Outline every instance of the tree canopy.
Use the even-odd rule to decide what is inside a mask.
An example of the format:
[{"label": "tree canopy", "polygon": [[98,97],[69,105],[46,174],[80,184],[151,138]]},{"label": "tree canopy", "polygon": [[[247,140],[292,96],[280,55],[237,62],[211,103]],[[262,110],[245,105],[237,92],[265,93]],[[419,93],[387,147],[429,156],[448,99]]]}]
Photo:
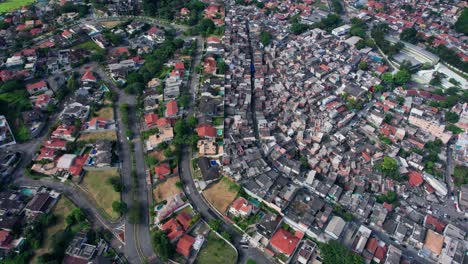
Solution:
[{"label": "tree canopy", "polygon": [[468,8],[466,7],[465,7],[454,25],[454,28],[457,32],[462,33],[466,35],[468,35]]}]

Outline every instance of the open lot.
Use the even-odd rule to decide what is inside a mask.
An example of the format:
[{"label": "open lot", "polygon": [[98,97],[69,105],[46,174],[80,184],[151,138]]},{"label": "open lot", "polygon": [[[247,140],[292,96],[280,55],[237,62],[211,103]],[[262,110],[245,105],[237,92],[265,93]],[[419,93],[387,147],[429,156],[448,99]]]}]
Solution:
[{"label": "open lot", "polygon": [[217,236],[214,232],[210,232],[207,240],[204,245],[200,251],[196,261],[197,264],[207,263],[214,264],[229,264],[236,263],[237,255],[235,250],[223,240]]},{"label": "open lot", "polygon": [[113,120],[114,118],[114,112],[112,107],[103,107],[98,111],[96,112],[96,116],[99,117],[110,120]]},{"label": "open lot", "polygon": [[104,50],[95,43],[91,40],[89,40],[73,47],[75,49],[80,49],[78,48],[84,49],[90,51],[96,51],[98,52]]},{"label": "open lot", "polygon": [[122,23],[122,21],[108,21],[100,23],[105,27],[109,29],[111,29]]},{"label": "open lot", "polygon": [[119,219],[119,214],[113,211],[112,206],[113,201],[120,201],[120,193],[116,192],[113,187],[107,180],[114,177],[120,177],[118,169],[114,168],[109,169],[92,171],[87,171],[82,181],[81,186],[91,197],[100,208],[103,212],[103,216],[112,220]]},{"label": "open lot", "polygon": [[153,193],[154,199],[156,203],[159,203],[165,200],[169,197],[178,193],[182,192],[182,190],[177,187],[176,184],[181,179],[178,177],[171,177],[164,182],[160,184],[159,184],[153,189]]},{"label": "open lot", "polygon": [[2,2],[0,2],[0,13],[9,12],[13,10],[15,10],[30,4],[36,1],[34,0],[6,0]]},{"label": "open lot", "polygon": [[162,150],[154,150],[156,151],[149,152],[148,155],[153,157],[157,159],[159,161],[164,161],[166,158],[164,154],[164,151]]},{"label": "open lot", "polygon": [[35,251],[35,256],[32,260],[32,263],[37,263],[37,258],[42,255],[51,251],[51,237],[58,232],[66,228],[66,224],[65,219],[73,209],[77,208],[69,199],[62,195],[60,199],[52,210],[53,214],[57,216],[57,220],[56,224],[49,227],[45,230],[43,243],[41,247]]},{"label": "open lot", "polygon": [[115,130],[108,130],[110,131],[105,131],[86,133],[82,133],[79,138],[78,141],[92,141],[100,139],[104,139],[114,141],[118,140],[117,139],[117,135]]},{"label": "open lot", "polygon": [[220,211],[220,212],[225,213],[228,207],[233,201],[236,197],[239,190],[239,186],[227,178],[225,177],[221,179],[221,180],[204,191],[204,195],[208,201]]}]

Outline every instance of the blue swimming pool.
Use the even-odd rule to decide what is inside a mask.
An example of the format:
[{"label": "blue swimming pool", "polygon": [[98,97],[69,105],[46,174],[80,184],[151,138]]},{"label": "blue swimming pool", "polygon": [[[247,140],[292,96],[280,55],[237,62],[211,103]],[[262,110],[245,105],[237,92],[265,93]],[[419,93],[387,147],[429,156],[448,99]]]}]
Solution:
[{"label": "blue swimming pool", "polygon": [[26,189],[23,189],[19,192],[22,192],[20,193],[26,196],[30,196],[34,195],[35,191],[35,190],[24,188]]}]

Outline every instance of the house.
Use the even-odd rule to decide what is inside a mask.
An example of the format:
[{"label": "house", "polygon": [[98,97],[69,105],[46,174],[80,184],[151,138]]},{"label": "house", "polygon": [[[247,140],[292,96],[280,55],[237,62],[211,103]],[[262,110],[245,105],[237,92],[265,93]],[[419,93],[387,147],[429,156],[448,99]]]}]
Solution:
[{"label": "house", "polygon": [[67,142],[67,141],[60,139],[48,139],[43,142],[43,147],[51,149],[66,150]]},{"label": "house", "polygon": [[159,165],[154,168],[155,176],[156,177],[160,178],[166,176],[170,175],[171,173],[171,169],[169,163],[166,162]]},{"label": "house", "polygon": [[420,250],[419,254],[423,256],[428,258],[437,259],[440,255],[441,254],[444,243],[444,236],[435,232],[431,230],[428,230],[426,234],[426,238],[424,244],[423,249]]},{"label": "house", "polygon": [[25,213],[28,218],[44,213],[48,213],[48,212],[52,206],[55,201],[55,199],[51,197],[49,193],[47,192],[42,192],[44,193],[39,193],[35,195],[31,201],[26,205],[25,209]]},{"label": "house", "polygon": [[201,124],[203,125],[199,125],[196,129],[197,133],[200,138],[204,138],[211,139],[216,138],[217,134],[217,130],[213,126],[206,124]]},{"label": "house", "polygon": [[7,146],[7,145],[16,144],[13,134],[7,121],[5,117],[6,116],[0,115],[0,147]]},{"label": "house", "polygon": [[15,246],[11,243],[13,242],[13,237],[10,233],[9,231],[4,230],[0,230],[0,249],[5,250],[9,250],[13,248]]},{"label": "house", "polygon": [[200,157],[198,161],[198,166],[200,169],[202,173],[203,180],[208,184],[215,181],[220,178],[219,170],[217,166],[212,166],[208,158],[206,157]]},{"label": "house", "polygon": [[166,108],[165,115],[167,118],[176,118],[178,114],[178,109],[177,102],[175,100],[171,100],[166,104]]},{"label": "house", "polygon": [[91,71],[86,71],[83,75],[80,80],[82,80],[80,81],[86,84],[87,83],[96,83],[97,79]]},{"label": "house", "polygon": [[195,238],[192,237],[192,236],[185,234],[184,234],[179,240],[176,247],[176,251],[180,254],[187,258],[190,256],[190,251],[192,248],[195,242]]},{"label": "house", "polygon": [[209,156],[212,155],[216,155],[218,151],[218,147],[216,142],[213,140],[199,140],[197,143],[197,147],[199,151],[199,155],[201,156],[205,156],[205,155]]},{"label": "house", "polygon": [[63,139],[67,141],[75,141],[75,135],[76,127],[72,125],[68,126],[63,124],[59,126],[51,133],[51,138],[54,139]]},{"label": "house", "polygon": [[160,143],[165,142],[169,142],[173,139],[174,135],[172,127],[168,126],[169,127],[161,127],[157,133],[153,135],[150,136],[146,142],[146,148],[148,151],[152,150],[160,144]]},{"label": "house", "polygon": [[40,93],[46,92],[48,89],[47,83],[43,80],[41,80],[41,81],[33,83],[27,84],[26,87],[27,90],[30,95],[34,95]]},{"label": "house", "polygon": [[215,74],[217,69],[217,66],[215,58],[211,56],[204,58],[204,74]]},{"label": "house", "polygon": [[168,239],[172,242],[176,240],[181,237],[184,233],[184,230],[182,226],[178,223],[176,219],[172,218],[170,218],[167,222],[162,225],[161,226],[160,228],[167,233]]},{"label": "house", "polygon": [[192,217],[187,213],[184,210],[177,215],[176,220],[182,225],[185,230],[188,230],[190,228],[191,224]]},{"label": "house", "polygon": [[97,248],[95,245],[91,245],[88,240],[86,233],[80,232],[75,235],[75,236],[68,246],[65,252],[65,257],[62,263],[91,263],[90,260],[95,256],[97,252]]},{"label": "house", "polygon": [[300,240],[300,239],[282,228],[279,228],[273,236],[270,241],[270,244],[273,249],[278,252],[287,256],[288,257],[292,255],[294,251]]},{"label": "house", "polygon": [[337,216],[333,216],[331,220],[327,226],[324,232],[335,240],[339,238],[346,224],[346,222],[341,218]]},{"label": "house", "polygon": [[237,217],[238,216],[246,217],[250,215],[252,212],[253,206],[243,197],[238,197],[232,204],[230,208],[229,207],[229,212],[233,215]]},{"label": "house", "polygon": [[46,110],[49,105],[52,101],[52,98],[47,94],[41,94],[36,97],[36,99],[34,105],[37,109]]},{"label": "house", "polygon": [[108,120],[104,118],[100,117],[95,117],[93,118],[85,124],[85,129],[88,130],[92,131],[101,130],[105,130],[115,128],[113,127],[114,121],[112,120]]},{"label": "house", "polygon": [[149,114],[145,114],[144,118],[145,124],[147,128],[152,128],[156,126],[157,126],[158,116],[157,114],[153,113],[147,113]]},{"label": "house", "polygon": [[272,236],[276,230],[281,221],[281,217],[280,217],[273,213],[269,212],[267,213],[266,213],[264,217],[256,224],[257,232],[267,240],[269,240]]}]

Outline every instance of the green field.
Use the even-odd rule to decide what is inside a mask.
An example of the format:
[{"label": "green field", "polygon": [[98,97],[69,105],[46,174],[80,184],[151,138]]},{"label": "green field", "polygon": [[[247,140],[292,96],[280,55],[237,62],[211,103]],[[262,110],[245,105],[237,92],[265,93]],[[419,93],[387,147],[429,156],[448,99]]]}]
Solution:
[{"label": "green field", "polygon": [[35,2],[35,0],[6,0],[2,2],[0,2],[0,13],[3,13],[12,11]]},{"label": "green field", "polygon": [[108,178],[119,177],[119,171],[113,168],[109,169],[94,171],[88,171],[84,177],[81,186],[84,189],[89,193],[96,203],[103,211],[103,216],[111,220],[115,220],[119,218],[119,213],[113,211],[112,206],[113,201],[120,201],[120,193],[116,192],[113,187],[108,181]]},{"label": "green field", "polygon": [[94,51],[98,52],[104,50],[95,43],[91,40],[89,40],[73,47],[73,49],[80,49],[78,48],[84,49],[90,51]]},{"label": "green field", "polygon": [[53,208],[52,213],[57,216],[57,222],[53,225],[47,228],[44,233],[44,241],[41,247],[35,251],[35,256],[32,261],[32,263],[37,263],[37,257],[42,255],[51,251],[51,240],[52,236],[60,231],[65,229],[67,224],[66,225],[65,219],[76,207],[69,199],[62,195],[60,199],[57,203]]},{"label": "green field", "polygon": [[208,238],[200,252],[195,263],[199,264],[203,263],[218,264],[231,264],[236,263],[237,255],[234,249],[223,240],[217,236],[214,232],[211,231],[208,236]]}]

